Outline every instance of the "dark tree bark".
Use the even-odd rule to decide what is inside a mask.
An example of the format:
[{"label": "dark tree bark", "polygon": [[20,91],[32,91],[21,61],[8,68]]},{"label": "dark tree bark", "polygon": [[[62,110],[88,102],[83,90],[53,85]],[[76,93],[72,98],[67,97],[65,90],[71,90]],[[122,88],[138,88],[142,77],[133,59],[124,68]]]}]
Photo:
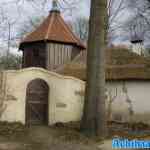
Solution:
[{"label": "dark tree bark", "polygon": [[91,3],[90,25],[89,30],[89,32],[87,62],[87,83],[85,97],[85,103],[82,121],[81,124],[81,131],[85,134],[89,136],[99,136],[102,138],[106,136],[107,130],[106,123],[105,102],[105,55],[106,35],[106,26],[107,6],[107,1],[105,0],[92,0]]}]

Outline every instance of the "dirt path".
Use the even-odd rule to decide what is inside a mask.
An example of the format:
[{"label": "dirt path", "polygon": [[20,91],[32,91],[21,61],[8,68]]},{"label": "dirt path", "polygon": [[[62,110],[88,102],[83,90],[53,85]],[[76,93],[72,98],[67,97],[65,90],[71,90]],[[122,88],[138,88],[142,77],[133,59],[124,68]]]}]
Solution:
[{"label": "dirt path", "polygon": [[68,130],[60,131],[59,130],[47,127],[32,127],[28,129],[28,133],[23,135],[19,135],[15,137],[10,137],[12,138],[0,136],[0,150],[101,150],[95,145],[90,143],[90,142],[83,139],[83,141],[77,138],[81,138],[77,136],[80,136],[78,135],[73,135],[73,137],[71,137],[72,133]]},{"label": "dirt path", "polygon": [[37,126],[33,126],[26,129],[25,132],[21,132],[21,134],[17,134],[17,135],[12,134],[10,137],[6,136],[0,136],[0,150],[112,150],[112,142],[111,140],[107,140],[103,142],[98,141],[94,140],[92,141],[85,137],[76,130],[71,128],[65,127],[51,127]]}]

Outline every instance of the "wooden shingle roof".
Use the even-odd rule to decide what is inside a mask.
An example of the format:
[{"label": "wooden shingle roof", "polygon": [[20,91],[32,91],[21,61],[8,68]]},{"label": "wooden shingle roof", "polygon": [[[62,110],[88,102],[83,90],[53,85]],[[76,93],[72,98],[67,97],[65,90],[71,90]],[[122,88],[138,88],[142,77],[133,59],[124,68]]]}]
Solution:
[{"label": "wooden shingle roof", "polygon": [[76,46],[77,46],[82,49],[85,49],[85,46],[79,38],[75,35],[67,24],[66,24],[59,11],[50,11],[49,15],[48,16],[44,21],[36,30],[29,34],[21,41],[20,46],[20,50],[22,46],[22,45],[26,43],[29,43],[43,41],[47,41],[60,43],[69,44]]}]

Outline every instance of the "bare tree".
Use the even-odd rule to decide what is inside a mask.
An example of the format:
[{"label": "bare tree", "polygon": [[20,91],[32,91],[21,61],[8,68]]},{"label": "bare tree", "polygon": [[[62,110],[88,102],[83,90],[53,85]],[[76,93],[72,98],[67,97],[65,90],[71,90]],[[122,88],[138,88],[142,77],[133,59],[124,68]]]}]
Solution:
[{"label": "bare tree", "polygon": [[107,6],[108,14],[106,15],[108,15],[107,19],[108,17],[107,32],[107,41],[108,45],[111,45],[115,37],[116,38],[117,38],[116,36],[118,35],[114,34],[120,29],[121,29],[124,23],[120,18],[123,14],[124,16],[127,8],[126,1],[124,0],[108,0]]},{"label": "bare tree", "polygon": [[29,20],[23,22],[22,24],[19,28],[17,35],[17,37],[21,39],[27,34],[31,32],[39,26],[43,20],[44,20],[45,16],[39,16],[37,17],[36,15],[35,17],[31,17],[27,19]]},{"label": "bare tree", "polygon": [[91,12],[90,17],[89,36],[88,42],[87,63],[87,67],[88,65],[87,72],[87,82],[85,98],[84,112],[81,124],[81,131],[86,134],[90,136],[95,135],[93,136],[97,135],[101,137],[105,137],[107,128],[106,127],[106,122],[105,101],[105,57],[104,50],[106,45],[105,39],[106,33],[105,31],[106,27],[107,1],[105,0],[92,0],[91,3]]},{"label": "bare tree", "polygon": [[88,38],[89,23],[89,20],[87,18],[83,17],[78,17],[72,24],[74,32],[75,32],[82,41],[87,42]]},{"label": "bare tree", "polygon": [[[126,9],[125,0],[108,0],[108,6],[107,4],[108,10],[108,24],[107,28],[108,32],[107,40],[110,45],[116,37],[116,34],[115,34],[119,27],[120,29],[122,25],[122,23],[118,21],[120,16],[124,11]],[[39,12],[45,12],[42,14],[45,14],[48,5],[50,5],[50,1],[48,0],[11,0],[11,3],[11,4],[15,4],[18,10],[18,14],[22,14],[21,8],[23,9],[25,3],[27,3],[31,5],[34,10]],[[80,1],[78,0],[59,0],[59,6],[61,9],[61,11],[67,13],[67,15],[72,14],[72,13],[74,9],[75,11],[78,6]],[[88,38],[87,37],[88,33],[87,34],[88,29],[87,28],[88,26],[88,21],[84,20],[86,19],[82,18],[83,21],[81,23],[81,19],[78,19],[77,18],[76,28],[74,25],[74,29],[78,34],[83,40]],[[19,25],[24,27],[21,29],[24,33],[21,34],[24,34],[25,32],[25,31],[29,32],[32,27],[37,26],[34,24],[33,26],[33,20],[30,16],[30,18],[28,18],[28,23],[25,21],[26,24],[29,24],[32,26],[27,31],[26,29],[28,29],[28,27],[25,29],[25,26],[22,24]],[[4,2],[3,5],[9,5],[10,3]],[[80,32],[86,36],[83,37],[81,36]],[[15,35],[14,40],[15,36],[18,40],[19,37]],[[84,23],[82,23],[86,21],[87,23],[87,24]],[[42,15],[39,16],[42,16],[41,19],[41,21],[43,17]],[[83,26],[81,30],[81,25],[83,25]],[[35,21],[37,24],[38,25],[39,23]],[[77,25],[78,27],[78,32],[77,29]],[[86,31],[84,30],[87,29]],[[37,14],[39,15],[39,13]]]},{"label": "bare tree", "polygon": [[[124,23],[119,21],[119,17],[124,14],[126,9],[127,9],[126,1],[124,0],[108,0],[107,8],[108,12],[108,16],[107,19],[108,17],[107,32],[107,42],[110,46],[111,45],[113,41],[116,37],[115,31],[116,32],[123,27]],[[84,40],[88,39],[86,38],[88,34],[88,23],[89,21],[85,18],[77,18],[75,23],[74,23],[75,25],[73,26],[75,31],[79,37],[83,40],[86,39]]]}]

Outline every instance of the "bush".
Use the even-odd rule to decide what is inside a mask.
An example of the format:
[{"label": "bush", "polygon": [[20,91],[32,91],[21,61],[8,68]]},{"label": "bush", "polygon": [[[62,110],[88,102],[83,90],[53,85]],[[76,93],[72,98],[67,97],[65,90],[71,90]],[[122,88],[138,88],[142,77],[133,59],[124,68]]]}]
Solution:
[{"label": "bush", "polygon": [[5,122],[0,122],[0,135],[5,136],[6,136],[10,137],[11,135],[14,136],[14,134],[20,134],[18,133],[24,134],[26,130],[26,127],[20,123],[18,122],[11,123]]},{"label": "bush", "polygon": [[16,69],[20,69],[21,67],[22,57],[18,55],[12,54],[7,55],[9,56],[0,56],[0,70],[7,70]]}]

